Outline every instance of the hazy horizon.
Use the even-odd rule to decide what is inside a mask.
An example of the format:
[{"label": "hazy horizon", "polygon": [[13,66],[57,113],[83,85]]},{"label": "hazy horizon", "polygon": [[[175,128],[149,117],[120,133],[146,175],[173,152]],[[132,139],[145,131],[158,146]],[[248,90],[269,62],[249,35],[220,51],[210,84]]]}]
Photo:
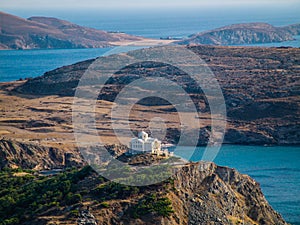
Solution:
[{"label": "hazy horizon", "polygon": [[[242,17],[249,18],[253,18],[253,22],[267,22],[271,18],[283,18],[287,21],[291,21],[294,23],[300,23],[300,18],[299,14],[300,8],[300,0],[212,0],[208,1],[204,0],[188,0],[184,1],[180,0],[154,0],[150,1],[134,0],[87,0],[83,2],[75,0],[54,0],[50,1],[26,0],[11,0],[0,3],[1,7],[1,11],[25,18],[33,16],[39,16],[56,17],[62,19],[68,20],[75,23],[83,20],[87,20],[98,17],[104,19],[109,19],[110,21],[126,19],[131,16],[136,18],[145,17],[157,19],[158,18],[163,19],[172,17],[177,18],[183,18],[191,17],[200,18],[205,16],[211,18],[224,18],[233,21],[235,17],[240,19]],[[275,25],[286,25],[287,23],[282,20],[282,23],[272,24]],[[246,23],[250,19],[245,19]]]},{"label": "hazy horizon", "polygon": [[62,10],[60,9],[71,10],[78,9],[82,10],[89,9],[95,10],[96,9],[100,10],[107,9],[119,9],[123,10],[138,9],[168,9],[197,8],[206,7],[210,8],[212,7],[216,8],[225,7],[262,7],[266,10],[269,9],[265,7],[292,7],[291,9],[297,8],[300,9],[300,0],[223,0],[212,0],[208,1],[204,0],[188,0],[184,1],[180,0],[163,0],[165,1],[157,0],[148,1],[136,0],[87,0],[83,2],[75,0],[54,0],[50,1],[26,0],[11,0],[7,1],[1,2],[1,6],[2,10],[30,10],[48,10],[55,9]]}]

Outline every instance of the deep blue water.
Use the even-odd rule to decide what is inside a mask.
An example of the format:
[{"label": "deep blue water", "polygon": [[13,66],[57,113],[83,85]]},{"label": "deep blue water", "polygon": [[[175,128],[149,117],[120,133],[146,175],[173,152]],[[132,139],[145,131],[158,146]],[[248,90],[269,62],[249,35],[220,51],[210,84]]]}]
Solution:
[{"label": "deep blue water", "polygon": [[[240,172],[250,176],[260,183],[262,190],[272,207],[283,215],[286,220],[292,223],[300,222],[300,147],[286,147],[281,146],[275,147],[251,146],[241,146],[223,145],[214,161],[219,165],[235,168]],[[175,154],[185,158],[192,153],[195,149],[191,147],[179,147]],[[201,161],[205,147],[200,147],[196,148],[195,153],[190,160],[195,161]]]},{"label": "deep blue water", "polygon": [[48,71],[62,66],[72,64],[84,60],[97,57],[111,49],[107,48],[104,48],[102,49],[68,49],[46,50],[4,50],[0,51],[0,82],[12,81],[22,78],[34,77],[39,76]]},{"label": "deep blue water", "polygon": [[[9,12],[24,17],[28,17],[34,15],[41,15],[58,17],[83,25],[100,29],[112,31],[122,31],[130,34],[143,36],[153,38],[157,38],[170,36],[175,37],[186,37],[195,33],[235,23],[252,22],[267,22],[276,26],[282,26],[300,22],[300,16],[298,8],[294,8],[287,11],[281,9],[273,10],[264,10],[266,9],[254,10],[247,9],[241,10],[208,10],[176,11],[154,11],[141,12],[137,11],[128,13],[124,12],[109,11],[77,12],[65,12],[55,11],[56,12],[13,11]],[[248,174],[259,182],[266,197],[273,207],[281,213],[288,222],[300,222],[300,148],[294,147],[223,146],[215,160],[216,164],[237,168],[240,172]],[[16,80],[20,78],[31,77],[35,77],[55,68],[88,59],[100,56],[111,49],[62,49],[58,50],[36,50],[0,51],[0,82]],[[281,43],[276,43],[261,45],[259,46],[287,46],[300,47],[300,37],[298,36],[296,41]],[[195,155],[193,156],[195,161],[201,159],[203,149],[199,148]],[[180,155],[184,155],[189,151],[193,151],[186,146]]]},{"label": "deep blue water", "polygon": [[[282,26],[296,23],[300,23],[300,16],[299,11],[296,7],[290,8],[284,8],[271,8],[267,10],[258,8],[251,8],[247,7],[242,9],[221,8],[205,9],[183,9],[155,10],[151,9],[142,11],[136,10],[132,11],[108,10],[91,10],[87,11],[83,10],[77,11],[42,11],[26,10],[28,11],[8,10],[7,12],[26,18],[35,15],[50,16],[68,20],[75,23],[86,26],[111,31],[122,31],[129,34],[143,36],[153,38],[167,37],[169,36],[183,38],[195,33],[235,23],[256,22],[266,22],[276,26]],[[35,77],[43,74],[43,73],[61,66],[70,64],[87,59],[94,58],[103,54],[108,49],[65,49],[63,50],[37,50],[15,51],[0,51],[0,81],[12,81],[20,78],[31,77]],[[258,46],[285,46],[300,47],[300,38],[298,35],[297,40],[280,43],[264,44]]]},{"label": "deep blue water", "polygon": [[186,37],[192,34],[220,27],[236,23],[259,22],[264,22],[269,23],[275,26],[283,26],[298,23],[300,23],[300,2],[297,7],[286,4],[286,7],[275,7],[273,4],[267,8],[259,7],[250,7],[248,6],[240,8],[228,7],[200,8],[191,9],[187,8],[178,9],[170,8],[166,9],[128,10],[98,10],[63,11],[39,11],[29,10],[25,11],[11,10],[9,12],[25,18],[35,15],[43,15],[61,18],[81,25],[109,31],[119,31],[134,35],[138,35],[153,38],[157,38],[170,36],[175,37]]}]

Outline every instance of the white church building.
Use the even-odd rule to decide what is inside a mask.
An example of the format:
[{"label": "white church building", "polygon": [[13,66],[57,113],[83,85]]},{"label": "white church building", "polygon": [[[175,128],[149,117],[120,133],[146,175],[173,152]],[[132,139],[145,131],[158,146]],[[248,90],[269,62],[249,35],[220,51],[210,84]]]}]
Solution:
[{"label": "white church building", "polygon": [[129,144],[129,153],[132,154],[138,154],[149,153],[157,155],[163,155],[168,156],[169,154],[168,150],[162,150],[161,147],[161,141],[160,141],[157,139],[149,137],[149,136],[146,132],[142,131],[143,132],[139,132],[138,137],[131,140]]}]

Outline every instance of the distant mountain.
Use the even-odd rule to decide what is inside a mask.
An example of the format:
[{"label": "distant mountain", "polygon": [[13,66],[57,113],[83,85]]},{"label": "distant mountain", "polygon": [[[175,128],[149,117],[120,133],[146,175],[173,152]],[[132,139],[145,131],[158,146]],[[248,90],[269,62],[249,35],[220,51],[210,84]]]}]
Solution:
[{"label": "distant mountain", "polygon": [[187,39],[177,42],[180,44],[197,44],[220,45],[231,45],[254,44],[265,43],[280,42],[294,40],[293,35],[300,35],[300,24],[296,24],[283,27],[275,27],[269,24],[265,23],[246,23],[244,24],[236,24],[228,26],[223,27],[216,29],[195,34],[192,35]]},{"label": "distant mountain", "polygon": [[2,12],[0,12],[0,49],[36,49],[59,48],[98,48],[117,45],[121,42],[127,42],[144,40],[143,38],[129,35],[122,33],[111,33],[104,31],[85,27],[74,24],[67,21],[54,18],[42,17],[32,17],[28,19],[24,19],[19,17]]}]

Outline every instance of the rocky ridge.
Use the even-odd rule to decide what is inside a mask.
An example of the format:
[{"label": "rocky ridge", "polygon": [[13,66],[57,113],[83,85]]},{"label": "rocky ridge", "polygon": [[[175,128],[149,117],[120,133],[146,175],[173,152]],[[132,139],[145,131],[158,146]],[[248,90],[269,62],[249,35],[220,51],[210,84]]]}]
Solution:
[{"label": "rocky ridge", "polygon": [[243,24],[236,24],[219,28],[214,30],[206,31],[196,34],[191,35],[190,37],[177,43],[187,45],[188,44],[219,45],[234,45],[257,44],[279,42],[294,40],[293,36],[300,34],[300,24],[296,24],[282,27],[275,27],[269,24],[265,23],[247,23]]},{"label": "rocky ridge", "polygon": [[177,191],[175,199],[182,203],[183,209],[189,224],[209,224],[209,220],[211,224],[233,224],[237,223],[250,224],[285,224],[280,215],[273,211],[262,194],[259,184],[248,176],[240,174],[236,170],[225,167],[221,167],[211,163],[201,163],[189,164],[179,169],[174,176],[174,186]]},{"label": "rocky ridge", "polygon": [[[75,204],[56,208],[51,208],[23,224],[47,224],[51,223],[70,224],[82,224],[82,221],[91,220],[93,224],[98,224],[113,225],[117,224],[132,225],[197,225],[201,224],[208,225],[233,225],[237,224],[254,225],[262,225],[266,224],[287,225],[287,224],[278,213],[273,210],[266,200],[262,193],[258,183],[246,175],[242,175],[233,169],[218,166],[213,163],[199,162],[186,165],[174,168],[174,173],[170,179],[161,183],[144,187],[130,187],[124,186],[108,181],[101,182],[95,173],[87,175],[76,183],[78,193],[84,193],[80,204]],[[76,208],[80,210],[79,220],[72,215],[72,209]],[[94,216],[80,215],[86,211],[80,209],[89,208],[88,214]]]},{"label": "rocky ridge", "polygon": [[40,170],[47,169],[47,170],[60,168],[71,167],[81,167],[85,164],[83,160],[78,151],[74,150],[68,150],[60,148],[51,147],[43,146],[39,144],[28,143],[2,139],[0,142],[0,171],[4,168],[16,168],[29,169]]},{"label": "rocky ridge", "polygon": [[104,31],[85,27],[74,24],[67,21],[55,18],[43,17],[30,17],[29,19],[25,19],[2,12],[0,12],[0,49],[37,49],[60,48],[99,48],[117,45],[121,42],[130,42],[143,40],[144,38],[129,35],[122,33],[111,33]]},{"label": "rocky ridge", "polygon": [[[124,33],[114,32],[109,32],[81,26],[60,19],[49,17],[32,17],[25,19],[2,12],[0,12],[0,49],[37,49],[60,48],[98,48],[121,45],[132,42],[143,41],[158,41],[130,35]],[[186,39],[176,42],[179,44],[197,44],[220,45],[234,45],[253,44],[279,42],[294,40],[293,36],[300,34],[300,25],[296,24],[280,27],[275,27],[266,23],[247,23],[243,24],[236,24],[224,27],[191,35]],[[169,40],[167,43],[174,42]]]}]

